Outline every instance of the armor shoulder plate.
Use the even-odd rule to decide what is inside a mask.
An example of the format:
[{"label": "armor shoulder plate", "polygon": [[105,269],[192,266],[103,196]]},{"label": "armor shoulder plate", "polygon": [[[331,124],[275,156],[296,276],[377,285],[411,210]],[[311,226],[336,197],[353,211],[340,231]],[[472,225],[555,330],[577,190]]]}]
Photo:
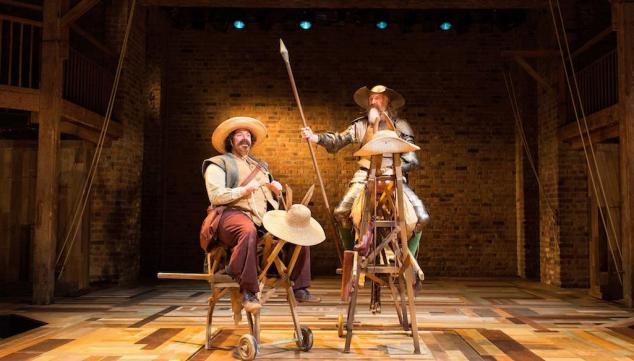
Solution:
[{"label": "armor shoulder plate", "polygon": [[356,118],[350,122],[351,125],[355,123],[360,121],[364,121],[368,119],[367,118],[364,114],[363,116],[360,116]]},{"label": "armor shoulder plate", "polygon": [[397,129],[397,131],[404,135],[412,137],[414,137],[414,132],[410,125],[405,119],[400,119],[400,118],[396,120],[396,124],[395,125]]}]

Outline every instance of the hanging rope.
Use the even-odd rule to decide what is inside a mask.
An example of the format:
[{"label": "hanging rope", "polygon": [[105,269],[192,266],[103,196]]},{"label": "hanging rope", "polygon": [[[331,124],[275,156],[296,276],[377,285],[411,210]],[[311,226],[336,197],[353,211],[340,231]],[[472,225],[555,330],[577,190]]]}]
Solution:
[{"label": "hanging rope", "polygon": [[505,71],[503,74],[507,92],[513,113],[518,134],[522,143],[530,165],[536,180],[541,198],[544,199],[555,226],[559,225],[558,213],[551,204],[549,199],[546,195],[537,170],[535,164],[527,139],[524,129],[523,123],[516,96],[515,89],[511,75]]},{"label": "hanging rope", "polygon": [[[560,5],[558,0],[556,0],[558,15],[562,30],[563,36],[560,35],[559,26],[556,18],[552,0],[549,0],[549,5],[555,32],[557,42],[559,47],[561,59],[568,89],[571,96],[572,105],[587,164],[588,166],[591,182],[598,205],[600,217],[603,225],[606,230],[606,234],[608,246],[617,270],[617,274],[620,284],[623,285],[622,276],[622,253],[613,219],[611,215],[605,190],[592,143],[586,117],[576,76],[572,57],[568,41]],[[598,190],[594,175],[593,169],[595,170],[603,199],[603,204],[605,204],[610,225],[610,229],[608,227]],[[591,157],[588,154],[586,143],[586,138],[587,135]],[[569,59],[570,72],[566,63],[566,58]],[[585,130],[585,135],[581,125],[582,119]],[[565,52],[562,43],[562,36],[565,44]],[[615,252],[615,248],[618,253],[618,260]],[[612,239],[608,229],[612,232]],[[573,83],[576,92],[573,92]]]},{"label": "hanging rope", "polygon": [[[132,0],[131,8],[129,14],[125,32],[114,80],[109,99],[104,120],[101,129],[100,134],[91,163],[88,174],[84,182],[81,193],[74,208],[74,214],[64,240],[56,261],[56,267],[60,267],[58,273],[58,279],[60,279],[70,256],[72,248],[74,244],[86,206],[87,205],[105,141],[109,124],[111,120],[115,99],[126,53],[133,18],[136,4],[136,0]],[[63,256],[63,262],[60,262]]]}]

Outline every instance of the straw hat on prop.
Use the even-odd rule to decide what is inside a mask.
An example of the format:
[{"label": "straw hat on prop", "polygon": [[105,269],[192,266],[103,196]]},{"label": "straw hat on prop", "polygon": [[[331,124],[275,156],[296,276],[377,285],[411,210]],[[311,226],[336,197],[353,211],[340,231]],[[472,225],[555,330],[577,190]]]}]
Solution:
[{"label": "straw hat on prop", "polygon": [[381,130],[374,134],[373,138],[357,151],[353,155],[362,157],[389,153],[405,153],[420,150],[420,147],[417,146],[402,139],[392,130]]},{"label": "straw hat on prop", "polygon": [[293,204],[288,211],[282,210],[275,210],[265,213],[263,220],[263,224],[266,230],[278,238],[290,243],[303,246],[312,246],[320,243],[325,240],[325,234],[323,229],[319,223],[311,216],[311,212],[309,208],[301,204]]},{"label": "straw hat on prop", "polygon": [[252,144],[252,148],[262,143],[267,134],[266,126],[258,120],[250,117],[239,116],[230,118],[222,122],[214,131],[211,138],[212,145],[219,153],[226,153],[225,144],[225,140],[232,132],[238,129],[248,129],[257,140]]},{"label": "straw hat on prop", "polygon": [[354,93],[353,98],[356,103],[360,106],[365,109],[370,109],[369,100],[369,96],[372,94],[384,94],[389,98],[391,106],[394,110],[400,108],[405,105],[405,100],[401,94],[392,89],[386,87],[382,85],[377,85],[369,89],[365,86],[360,88]]}]

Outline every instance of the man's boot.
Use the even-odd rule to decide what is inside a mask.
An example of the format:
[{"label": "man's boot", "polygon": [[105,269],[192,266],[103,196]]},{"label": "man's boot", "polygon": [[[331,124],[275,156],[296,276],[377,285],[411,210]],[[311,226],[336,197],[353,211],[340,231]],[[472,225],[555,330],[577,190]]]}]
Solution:
[{"label": "man's boot", "polygon": [[258,311],[262,307],[258,299],[256,294],[250,291],[244,289],[243,294],[243,300],[242,305],[245,311],[249,313],[254,313]]}]

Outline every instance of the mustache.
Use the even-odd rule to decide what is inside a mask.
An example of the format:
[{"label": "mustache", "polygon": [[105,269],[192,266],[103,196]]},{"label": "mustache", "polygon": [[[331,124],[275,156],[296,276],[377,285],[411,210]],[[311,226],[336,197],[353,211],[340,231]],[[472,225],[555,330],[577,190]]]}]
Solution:
[{"label": "mustache", "polygon": [[242,140],[237,144],[240,145],[247,145],[251,146],[251,141],[248,140],[248,139],[244,139]]}]

